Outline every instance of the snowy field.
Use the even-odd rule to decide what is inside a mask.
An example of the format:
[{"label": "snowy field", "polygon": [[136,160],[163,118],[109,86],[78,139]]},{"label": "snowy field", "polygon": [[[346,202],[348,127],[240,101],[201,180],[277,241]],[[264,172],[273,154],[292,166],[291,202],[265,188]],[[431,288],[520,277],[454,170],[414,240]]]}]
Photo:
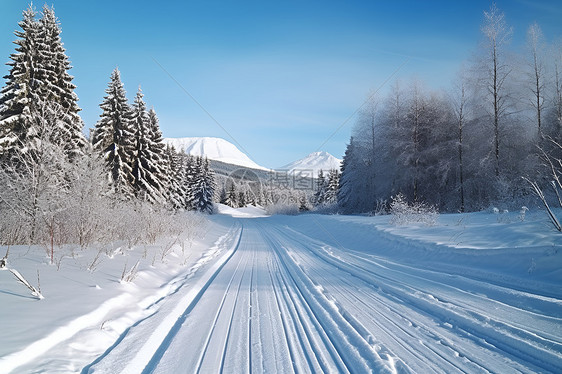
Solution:
[{"label": "snowy field", "polygon": [[209,217],[194,241],[180,244],[171,239],[129,249],[118,244],[105,251],[60,249],[56,264],[50,265],[44,247],[10,247],[9,266],[23,274],[35,286],[39,281],[44,300],[38,300],[7,271],[0,271],[0,373],[81,373],[274,372],[376,372],[562,373],[562,236],[551,229],[543,212],[527,212],[523,221],[518,213],[478,213],[440,216],[435,227],[390,225],[388,216],[375,217],[306,215],[269,217],[257,208],[232,209],[222,206],[220,214]]}]

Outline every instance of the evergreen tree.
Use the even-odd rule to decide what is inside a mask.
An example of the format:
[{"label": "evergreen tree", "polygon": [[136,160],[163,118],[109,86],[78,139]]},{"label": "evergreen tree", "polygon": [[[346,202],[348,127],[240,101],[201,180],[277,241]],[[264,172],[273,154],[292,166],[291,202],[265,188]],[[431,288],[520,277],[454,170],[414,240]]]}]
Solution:
[{"label": "evergreen tree", "polygon": [[234,181],[230,186],[229,191],[228,189],[226,204],[227,205],[234,208],[239,206],[238,205],[238,200],[235,186]]},{"label": "evergreen tree", "polygon": [[186,207],[187,188],[185,183],[186,171],[184,165],[184,157],[186,157],[185,153],[179,154],[176,152],[173,146],[168,146],[165,151],[165,154],[167,158],[169,187],[168,188],[168,200],[173,210],[178,210],[185,209]]},{"label": "evergreen tree", "polygon": [[73,78],[68,72],[71,66],[60,36],[61,32],[60,24],[54,13],[54,9],[45,5],[42,12],[37,43],[37,57],[40,65],[35,78],[39,83],[37,88],[39,97],[43,101],[55,104],[55,108],[60,107],[60,113],[55,132],[53,142],[62,146],[66,154],[71,158],[83,153],[87,142],[82,132],[83,122],[79,115],[78,98],[74,91],[76,87],[72,82]]},{"label": "evergreen tree", "polygon": [[328,178],[325,195],[325,204],[335,204],[337,201],[337,195],[339,187],[340,174],[337,169],[331,169],[328,175]]},{"label": "evergreen tree", "polygon": [[318,174],[317,181],[316,180],[317,189],[314,195],[314,203],[317,207],[318,206],[323,204],[325,200],[326,189],[327,187],[326,180],[324,176],[323,170],[320,170]]},{"label": "evergreen tree", "polygon": [[299,198],[299,211],[301,212],[305,212],[310,210],[307,204],[306,197],[304,195]]},{"label": "evergreen tree", "polygon": [[139,87],[132,109],[131,122],[134,129],[135,145],[134,159],[132,160],[133,188],[137,197],[143,200],[155,203],[164,201],[163,190],[164,192],[164,184],[161,179],[161,169],[158,163],[162,161],[156,150],[160,148],[153,141],[154,137],[150,122],[150,118],[146,110],[146,104],[144,103],[142,91]]},{"label": "evergreen tree", "polygon": [[161,195],[165,196],[169,186],[169,180],[167,170],[167,159],[165,156],[165,145],[162,137],[162,133],[159,127],[159,121],[155,111],[152,107],[148,112],[149,137],[150,143],[149,141],[153,164],[155,168],[153,173],[160,186],[159,189]]},{"label": "evergreen tree", "polygon": [[22,31],[15,31],[15,35],[19,38],[13,43],[17,45],[15,53],[11,54],[9,63],[10,69],[9,74],[4,77],[6,84],[1,90],[0,103],[0,154],[6,157],[12,157],[30,143],[30,139],[39,136],[38,132],[31,129],[32,122],[31,117],[32,105],[38,101],[34,88],[37,84],[35,77],[38,66],[36,48],[37,36],[39,32],[39,23],[35,20],[36,14],[31,5],[23,13],[23,19],[18,23]]},{"label": "evergreen tree", "polygon": [[132,197],[131,183],[133,180],[131,164],[134,156],[134,133],[131,127],[130,116],[130,108],[127,102],[126,95],[120,76],[119,70],[116,68],[111,75],[111,79],[106,90],[106,95],[100,106],[102,113],[93,133],[92,141],[94,148],[103,155],[105,161],[109,171],[109,179],[114,191],[121,194],[126,197]]},{"label": "evergreen tree", "polygon": [[238,207],[242,208],[247,206],[247,202],[246,195],[244,191],[239,191],[238,196]]},{"label": "evergreen tree", "polygon": [[66,156],[72,158],[84,152],[87,142],[82,133],[83,123],[78,113],[77,98],[74,92],[75,87],[68,72],[71,67],[60,37],[61,30],[53,9],[45,6],[41,20],[35,20],[36,13],[31,6],[23,14],[23,19],[19,24],[22,30],[15,33],[19,39],[15,41],[17,53],[11,54],[10,71],[6,78],[6,86],[1,90],[0,107],[0,152],[8,158],[22,151],[34,151],[38,139],[42,137],[36,125],[42,121],[34,116],[55,118],[51,123],[53,129],[49,131],[50,136],[49,141],[63,148]]},{"label": "evergreen tree", "polygon": [[358,176],[360,173],[360,166],[358,161],[356,145],[353,137],[351,137],[350,142],[347,146],[342,162],[341,173],[337,195],[338,204],[344,213],[349,213],[358,211],[357,200],[361,198],[355,192],[354,194],[355,186],[358,182]]},{"label": "evergreen tree", "polygon": [[195,197],[195,192],[199,178],[199,173],[198,162],[197,158],[191,155],[185,155],[183,162],[183,167],[185,171],[185,177],[183,183],[186,192],[185,199],[185,210],[196,210]]},{"label": "evergreen tree", "polygon": [[225,186],[222,186],[219,197],[219,202],[222,204],[226,205],[227,203],[228,197],[227,192]]},{"label": "evergreen tree", "polygon": [[194,202],[193,200],[195,210],[211,214],[213,211],[213,199],[215,186],[214,175],[213,171],[211,170],[209,162],[207,158],[198,157],[196,166],[197,174],[196,173],[197,178],[194,184]]}]

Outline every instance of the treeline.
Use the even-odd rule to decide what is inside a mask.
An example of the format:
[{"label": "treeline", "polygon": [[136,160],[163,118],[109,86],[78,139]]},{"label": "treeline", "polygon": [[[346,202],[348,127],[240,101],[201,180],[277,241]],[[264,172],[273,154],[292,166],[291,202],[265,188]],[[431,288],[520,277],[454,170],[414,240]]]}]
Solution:
[{"label": "treeline", "polygon": [[547,45],[537,23],[528,28],[525,48],[517,53],[510,51],[508,45],[512,32],[505,20],[504,14],[493,5],[489,12],[485,12],[481,30],[485,41],[477,59],[460,73],[451,90],[447,92],[428,90],[419,80],[405,84],[396,83],[386,98],[371,97],[363,107],[344,156],[338,196],[338,203],[342,212],[373,212],[385,206],[400,193],[413,202],[425,202],[449,212],[482,210],[491,206],[519,207],[530,199],[529,185],[522,177],[540,181],[545,156],[561,150],[553,145],[562,143],[562,45]]},{"label": "treeline", "polygon": [[9,73],[4,78],[6,82],[1,91],[0,104],[0,243],[6,244],[49,242],[51,250],[55,244],[78,243],[83,246],[95,241],[125,239],[130,243],[146,240],[175,227],[167,217],[171,217],[170,211],[193,210],[213,212],[214,176],[207,160],[188,156],[164,145],[155,111],[146,107],[140,87],[132,105],[128,104],[118,69],[114,70],[101,106],[102,113],[89,139],[85,137],[73,78],[69,73],[71,66],[60,36],[61,29],[52,7],[44,6],[39,18],[31,5],[24,13],[17,35],[15,52],[10,56]]}]

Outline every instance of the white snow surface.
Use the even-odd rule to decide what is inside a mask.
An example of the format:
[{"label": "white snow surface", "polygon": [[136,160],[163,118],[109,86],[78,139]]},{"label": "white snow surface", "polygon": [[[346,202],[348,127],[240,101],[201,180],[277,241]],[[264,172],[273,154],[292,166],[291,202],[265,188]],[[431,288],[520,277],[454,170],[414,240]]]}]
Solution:
[{"label": "white snow surface", "polygon": [[340,169],[342,160],[335,157],[329,153],[324,151],[317,152],[314,152],[303,158],[276,169],[278,170],[286,171],[290,174],[299,173],[305,174],[309,176],[312,172],[312,177],[317,177],[319,171],[323,170],[325,176],[327,176],[329,170],[334,169]]},{"label": "white snow surface", "polygon": [[[516,213],[497,214],[485,213],[441,215],[435,227],[414,225],[392,226],[388,216],[371,217],[305,214],[297,216],[267,216],[261,208],[234,209],[219,205],[218,214],[211,216],[204,229],[205,236],[191,243],[179,243],[171,238],[129,249],[118,244],[104,251],[100,262],[92,272],[86,269],[98,251],[75,249],[73,256],[60,257],[60,266],[50,264],[43,247],[11,246],[8,264],[36,286],[38,270],[43,301],[33,297],[25,286],[17,283],[9,271],[0,271],[0,373],[115,373],[300,372],[453,373],[562,372],[562,236],[550,228],[543,212],[528,212],[522,221]],[[138,262],[138,276],[130,283],[119,282],[123,271]],[[59,255],[70,248],[57,248]]]},{"label": "white snow surface", "polygon": [[247,167],[252,169],[269,170],[268,168],[261,166],[256,163],[247,155],[240,150],[233,144],[221,138],[209,137],[185,137],[183,138],[164,138],[164,143],[174,146],[176,150],[183,150],[188,154],[195,156],[203,156],[213,160],[220,161],[229,164]]}]

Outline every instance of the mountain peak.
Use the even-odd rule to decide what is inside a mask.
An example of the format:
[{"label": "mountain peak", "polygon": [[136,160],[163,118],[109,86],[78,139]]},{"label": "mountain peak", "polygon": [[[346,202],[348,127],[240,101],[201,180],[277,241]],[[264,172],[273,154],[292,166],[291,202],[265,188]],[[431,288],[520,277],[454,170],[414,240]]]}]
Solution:
[{"label": "mountain peak", "polygon": [[286,171],[290,174],[297,173],[303,173],[308,175],[312,174],[315,178],[317,176],[319,171],[322,170],[326,172],[332,169],[339,169],[342,160],[335,157],[329,153],[324,151],[318,151],[310,154],[303,158],[276,169]]},{"label": "mountain peak", "polygon": [[261,170],[269,170],[269,169],[259,165],[249,158],[246,154],[241,151],[233,144],[222,138],[208,137],[185,137],[183,138],[164,138],[164,142],[172,146],[178,150],[183,150],[188,154],[195,156],[204,156],[210,159],[230,164]]}]

